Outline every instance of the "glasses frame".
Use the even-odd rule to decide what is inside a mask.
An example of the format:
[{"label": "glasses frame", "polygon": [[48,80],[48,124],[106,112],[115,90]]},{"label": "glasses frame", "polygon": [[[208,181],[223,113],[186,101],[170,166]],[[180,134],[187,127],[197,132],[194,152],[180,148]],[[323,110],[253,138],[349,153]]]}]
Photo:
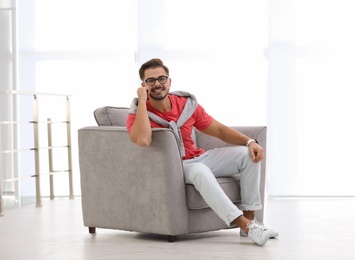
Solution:
[{"label": "glasses frame", "polygon": [[[162,75],[157,78],[152,78],[152,77],[145,80],[144,82],[149,86],[154,86],[157,80],[160,84],[165,84],[167,81],[169,77],[170,76]],[[150,80],[154,80],[154,83],[150,84],[147,82]]]}]

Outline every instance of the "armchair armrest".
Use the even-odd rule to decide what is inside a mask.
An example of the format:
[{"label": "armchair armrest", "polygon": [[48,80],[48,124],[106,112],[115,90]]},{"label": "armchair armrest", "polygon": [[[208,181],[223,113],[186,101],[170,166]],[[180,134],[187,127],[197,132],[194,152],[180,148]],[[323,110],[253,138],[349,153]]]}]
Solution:
[{"label": "armchair armrest", "polygon": [[[234,126],[230,127],[244,134],[253,139],[257,139],[258,143],[266,150],[266,133],[267,127],[265,126]],[[206,135],[196,129],[196,140],[198,147],[200,147],[206,150],[209,150],[215,148],[230,146],[233,146],[230,144],[228,144],[224,142],[217,138]]]},{"label": "armchair armrest", "polygon": [[185,185],[182,164],[175,134],[170,129],[153,129],[153,141],[149,147],[139,147],[130,140],[126,127],[100,126],[84,127],[78,131],[79,147],[79,157],[84,225],[88,227],[96,227],[155,233],[159,234],[174,235],[188,233],[188,219],[186,201]]}]

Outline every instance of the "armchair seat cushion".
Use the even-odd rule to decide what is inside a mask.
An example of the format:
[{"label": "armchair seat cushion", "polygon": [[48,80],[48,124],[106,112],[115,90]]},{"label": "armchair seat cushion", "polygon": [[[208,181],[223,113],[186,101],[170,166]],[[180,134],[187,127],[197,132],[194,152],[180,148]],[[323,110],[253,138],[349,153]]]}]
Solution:
[{"label": "armchair seat cushion", "polygon": [[[236,204],[240,203],[241,199],[240,192],[240,176],[241,175],[237,174],[235,176],[229,177],[217,178],[217,180],[221,187],[234,204]],[[187,201],[187,205],[188,209],[195,210],[207,208],[210,208],[200,194],[192,184],[187,184],[186,187]]]}]

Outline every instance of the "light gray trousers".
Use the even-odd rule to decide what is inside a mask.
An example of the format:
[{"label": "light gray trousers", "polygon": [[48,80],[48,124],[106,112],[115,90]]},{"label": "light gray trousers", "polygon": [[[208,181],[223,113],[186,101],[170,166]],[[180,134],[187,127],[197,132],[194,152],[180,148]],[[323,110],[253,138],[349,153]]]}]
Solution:
[{"label": "light gray trousers", "polygon": [[[233,220],[243,214],[243,211],[251,211],[260,210],[262,207],[259,188],[260,184],[260,163],[253,162],[246,146],[233,146],[213,149],[206,152],[200,156],[195,158],[183,161],[184,172],[185,176],[185,182],[194,185],[206,202],[217,215],[229,226]],[[217,182],[216,177],[228,177],[236,174],[240,172],[241,200],[241,209],[235,206],[227,196]]]}]

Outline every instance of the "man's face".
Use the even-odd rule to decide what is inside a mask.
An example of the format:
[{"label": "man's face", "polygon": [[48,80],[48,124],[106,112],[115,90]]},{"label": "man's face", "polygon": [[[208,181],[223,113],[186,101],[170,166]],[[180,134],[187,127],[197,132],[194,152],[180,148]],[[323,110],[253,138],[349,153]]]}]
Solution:
[{"label": "man's face", "polygon": [[142,83],[142,86],[146,87],[150,90],[150,94],[149,94],[151,99],[159,100],[163,100],[168,95],[170,87],[171,81],[171,80],[168,76],[163,68],[157,67],[159,68],[153,68],[145,70],[144,76],[145,74],[145,76]]}]

